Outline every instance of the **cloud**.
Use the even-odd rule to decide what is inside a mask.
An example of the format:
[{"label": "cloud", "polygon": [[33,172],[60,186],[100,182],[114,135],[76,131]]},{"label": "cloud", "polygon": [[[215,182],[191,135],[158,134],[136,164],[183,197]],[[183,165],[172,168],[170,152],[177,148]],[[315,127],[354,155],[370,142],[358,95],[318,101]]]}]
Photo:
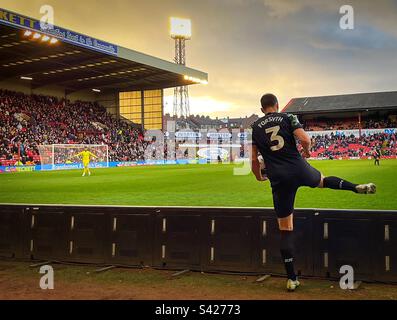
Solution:
[{"label": "cloud", "polygon": [[[56,24],[168,60],[172,60],[174,47],[168,33],[169,17],[174,15],[193,19],[193,39],[187,42],[187,65],[208,72],[210,83],[206,86],[191,86],[189,90],[192,100],[192,112],[224,116],[244,116],[258,111],[259,98],[265,92],[273,92],[279,96],[280,104],[284,105],[294,96],[306,96],[390,90],[397,88],[397,78],[394,73],[397,68],[397,0],[391,0],[331,0],[327,1],[309,0],[195,0],[113,0],[110,8],[108,0],[87,0],[83,2],[76,0],[34,0],[28,1],[2,0],[2,6],[32,16],[39,16],[39,6],[45,3],[55,6]],[[355,14],[355,31],[342,31],[339,27],[339,7],[345,4],[352,4]]]},{"label": "cloud", "polygon": [[[225,101],[215,98],[211,96],[201,96],[191,95],[189,100],[190,102],[190,110],[191,114],[209,114],[212,116],[220,116],[232,113],[239,114],[239,106],[234,103],[229,101]],[[173,114],[173,96],[171,91],[169,90],[164,98],[165,100],[165,113]]]},{"label": "cloud", "polygon": [[268,11],[269,16],[279,18],[283,18],[296,13],[302,10],[309,5],[314,3],[313,1],[307,0],[302,0],[298,1],[294,0],[263,0],[263,4]]}]

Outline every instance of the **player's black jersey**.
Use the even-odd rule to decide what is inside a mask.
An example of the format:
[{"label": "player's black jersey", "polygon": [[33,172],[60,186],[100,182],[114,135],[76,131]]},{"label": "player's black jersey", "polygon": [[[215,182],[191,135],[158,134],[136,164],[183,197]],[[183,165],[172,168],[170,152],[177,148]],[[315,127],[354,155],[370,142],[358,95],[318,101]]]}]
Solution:
[{"label": "player's black jersey", "polygon": [[256,121],[252,126],[252,136],[253,144],[256,145],[262,155],[266,165],[268,176],[272,183],[280,180],[284,181],[291,177],[298,171],[307,166],[307,162],[303,159],[296,146],[296,140],[293,131],[302,127],[295,115],[283,113],[268,113],[263,117]]}]

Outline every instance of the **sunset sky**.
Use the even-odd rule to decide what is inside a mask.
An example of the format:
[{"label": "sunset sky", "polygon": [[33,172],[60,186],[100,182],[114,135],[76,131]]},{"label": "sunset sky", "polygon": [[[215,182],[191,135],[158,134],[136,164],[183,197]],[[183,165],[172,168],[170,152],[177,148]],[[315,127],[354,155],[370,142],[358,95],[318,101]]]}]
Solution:
[{"label": "sunset sky", "polygon": [[[271,92],[279,96],[280,103],[283,107],[293,97],[397,90],[397,0],[316,0],[115,0],[0,0],[0,7],[40,19],[40,5],[47,4],[53,6],[55,13],[55,24],[79,32],[171,61],[173,57],[174,45],[169,35],[169,17],[174,16],[192,19],[192,40],[187,42],[187,65],[209,73],[209,85],[190,86],[191,113],[222,117],[246,116],[259,111],[259,100],[262,93]],[[339,8],[345,4],[353,5],[355,15],[355,30],[342,30],[339,26]],[[172,111],[172,90],[166,90],[166,111]]]}]

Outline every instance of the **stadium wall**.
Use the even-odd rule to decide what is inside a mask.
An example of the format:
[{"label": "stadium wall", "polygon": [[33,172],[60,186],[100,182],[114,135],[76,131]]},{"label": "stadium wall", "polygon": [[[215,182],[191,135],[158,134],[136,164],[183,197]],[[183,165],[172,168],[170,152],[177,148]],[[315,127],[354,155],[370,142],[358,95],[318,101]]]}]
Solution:
[{"label": "stadium wall", "polygon": [[100,95],[95,98],[98,103],[106,108],[107,112],[113,115],[119,115],[119,107],[118,92],[113,92],[109,93],[105,93]]},{"label": "stadium wall", "polygon": [[[206,164],[208,163],[207,159],[179,159],[175,160],[150,160],[115,162],[98,162],[90,164],[90,168],[124,167],[145,166],[156,165],[177,165],[181,164],[185,165],[190,164]],[[79,163],[61,164],[54,164],[36,165],[28,166],[22,165],[4,166],[0,166],[0,173],[27,172],[37,171],[58,170],[62,170],[81,169],[84,167],[80,161]]]},{"label": "stadium wall", "polygon": [[[39,205],[5,205],[0,205],[0,256],[13,259],[71,262],[138,267],[148,266],[161,269],[190,270],[213,272],[232,272],[256,274],[283,274],[284,270],[279,252],[279,234],[276,217],[272,209],[264,208],[215,208],[193,207],[131,207]],[[356,280],[397,283],[397,211],[334,210],[322,209],[298,209],[295,213],[296,234],[295,239],[297,269],[300,276],[340,279],[340,266],[347,265],[353,266]]]},{"label": "stadium wall", "polygon": [[29,83],[25,81],[19,80],[7,80],[5,81],[1,81],[0,84],[0,88],[3,89],[12,91],[21,92],[28,95],[32,93],[32,91]]},{"label": "stadium wall", "polygon": [[[188,159],[166,160],[145,160],[135,161],[113,162],[98,162],[90,164],[90,168],[99,168],[130,167],[141,166],[164,165],[176,165],[199,164],[203,164],[214,163],[214,160],[210,160],[202,158],[195,159]],[[37,171],[60,170],[83,169],[82,163],[72,163],[70,164],[55,164],[54,166],[49,164],[45,165],[20,165],[0,166],[0,173],[27,172]],[[341,158],[347,160],[351,160],[372,159],[372,157],[359,158],[358,157]],[[329,160],[329,158],[323,157],[316,158],[310,158],[310,160]],[[241,163],[250,159],[236,159],[233,163]],[[383,156],[382,159],[396,159],[396,156]]]},{"label": "stadium wall", "polygon": [[[8,80],[0,83],[0,88],[9,90],[17,92],[21,92],[28,95],[33,94],[39,94],[49,96],[54,96],[60,98],[65,98],[65,92],[64,88],[54,85],[42,86],[38,88],[32,88],[31,81],[25,80],[20,80],[16,79],[14,80]],[[85,101],[91,101],[90,99]]]}]

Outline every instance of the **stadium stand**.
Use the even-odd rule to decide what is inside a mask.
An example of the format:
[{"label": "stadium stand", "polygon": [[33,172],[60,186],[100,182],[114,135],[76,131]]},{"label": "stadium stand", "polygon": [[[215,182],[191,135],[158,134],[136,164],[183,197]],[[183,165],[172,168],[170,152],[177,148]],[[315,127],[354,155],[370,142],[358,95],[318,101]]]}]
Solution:
[{"label": "stadium stand", "polygon": [[105,144],[109,146],[109,156],[112,161],[120,161],[137,160],[143,158],[145,148],[148,142],[144,141],[142,131],[131,123],[116,119],[97,103],[77,101],[73,103],[67,100],[54,97],[39,95],[29,95],[0,89],[0,123],[1,127],[0,136],[0,161],[2,166],[13,165],[19,161],[25,164],[38,164],[40,160],[37,145],[42,144]]},{"label": "stadium stand", "polygon": [[397,138],[395,133],[391,134],[380,133],[369,135],[363,135],[359,138],[354,136],[338,135],[332,134],[317,135],[312,138],[312,157],[319,158],[360,158],[372,156],[375,149],[381,149],[383,157],[392,157],[397,155],[397,147],[396,140]]},{"label": "stadium stand", "polygon": [[318,158],[360,158],[372,156],[375,149],[380,149],[383,157],[395,157],[397,149],[396,142],[397,114],[397,92],[378,92],[370,93],[315,97],[294,98],[290,101],[282,111],[298,115],[305,129],[311,133],[312,141],[312,156]]},{"label": "stadium stand", "polygon": [[305,129],[310,131],[333,130],[340,130],[369,128],[373,129],[380,128],[394,128],[397,124],[397,91],[393,92],[381,92],[328,96],[296,98],[292,99],[285,107],[282,111],[299,115],[301,122],[305,124]]},{"label": "stadium stand", "polygon": [[339,112],[343,113],[350,112],[362,112],[366,110],[378,111],[395,110],[397,106],[397,91],[391,92],[381,92],[367,93],[351,94],[328,96],[311,97],[295,98],[290,101],[283,110],[289,112],[299,114],[305,114],[309,115],[315,113],[317,114],[322,113],[332,113]]},{"label": "stadium stand", "polygon": [[[352,130],[360,128],[358,121],[353,119],[339,119],[323,121],[319,120],[320,121],[310,120],[304,121],[304,126],[305,130],[310,131],[335,130]],[[397,122],[395,121],[395,117],[389,116],[392,118],[384,119],[369,119],[361,122],[362,128],[367,129],[395,128],[397,126]]]},{"label": "stadium stand", "polygon": [[[55,97],[40,95],[28,95],[6,90],[0,90],[0,164],[4,166],[11,166],[17,164],[40,164],[40,158],[37,146],[41,144],[105,144],[109,146],[109,153],[110,161],[130,161],[143,160],[145,153],[150,142],[144,140],[144,134],[139,127],[130,122],[116,119],[97,103],[77,101],[73,102]],[[312,136],[312,156],[318,158],[356,158],[368,157],[372,155],[375,148],[382,150],[382,155],[386,157],[395,157],[397,153],[397,137],[395,132],[390,134],[382,133],[364,134],[360,137],[347,134],[335,134],[332,130],[342,130],[356,129],[353,117],[331,122],[310,120],[305,122],[305,127],[319,132]],[[198,127],[219,129],[224,128],[225,123],[218,119],[213,120],[208,117],[192,116],[190,122]],[[390,118],[385,119],[370,120],[365,123],[365,128],[374,129],[396,127],[396,123]],[[250,118],[240,118],[241,127],[243,122]],[[153,152],[153,158],[158,157],[158,153]]]}]

